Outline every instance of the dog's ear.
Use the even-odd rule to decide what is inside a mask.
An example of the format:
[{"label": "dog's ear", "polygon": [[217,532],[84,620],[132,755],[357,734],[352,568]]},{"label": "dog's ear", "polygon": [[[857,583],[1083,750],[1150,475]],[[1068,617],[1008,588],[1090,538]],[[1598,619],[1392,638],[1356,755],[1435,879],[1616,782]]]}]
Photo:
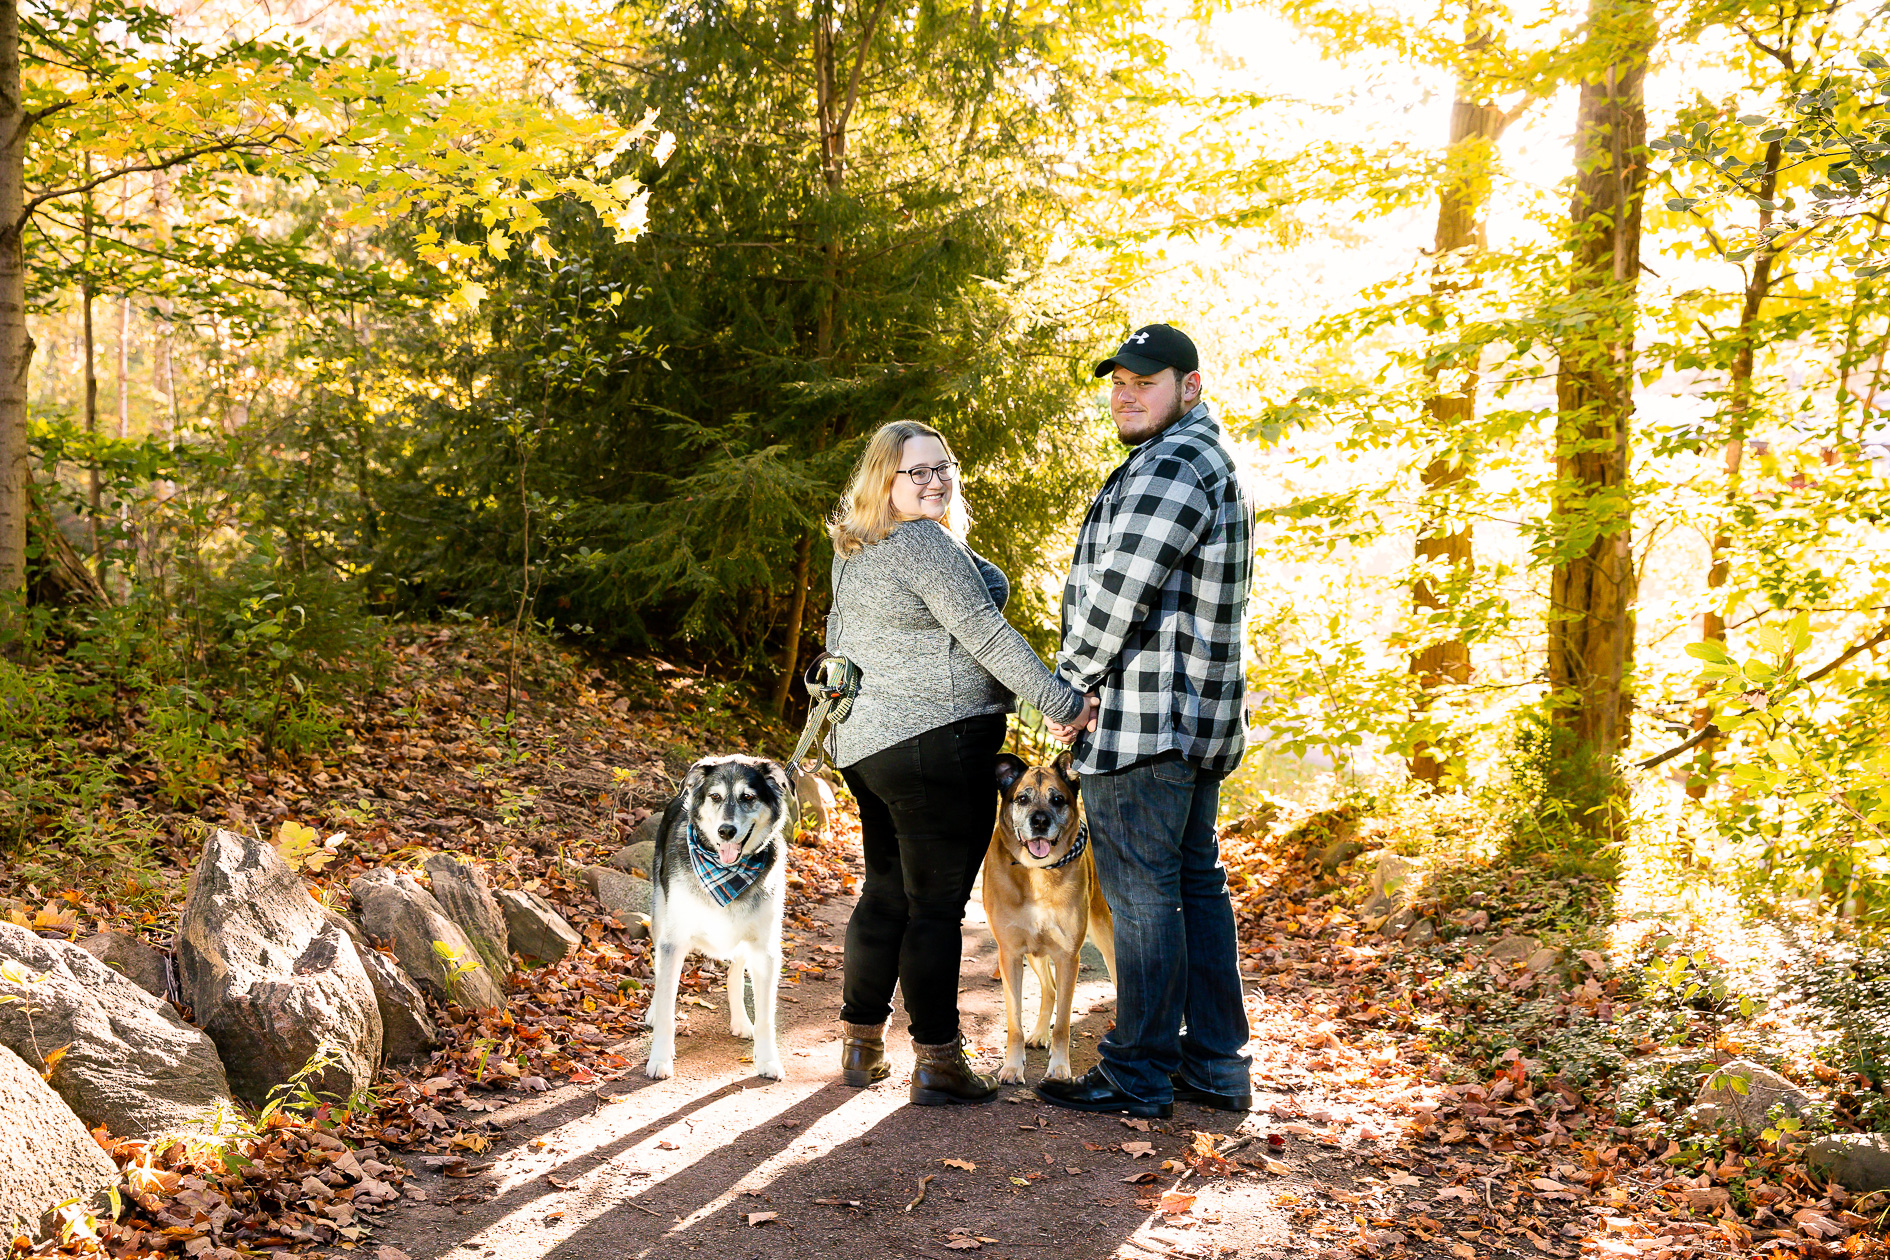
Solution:
[{"label": "dog's ear", "polygon": [[692,797],[703,781],[708,771],[716,762],[717,758],[703,758],[692,765],[687,772],[680,789],[680,794],[686,797]]},{"label": "dog's ear", "polygon": [[997,785],[1001,791],[1008,792],[1029,767],[1021,758],[1009,753],[1000,753],[996,759],[995,776]]},{"label": "dog's ear", "polygon": [[795,799],[796,784],[792,773],[785,765],[770,760],[764,763],[769,780],[775,786],[784,809],[788,802]]},{"label": "dog's ear", "polygon": [[1066,748],[1053,762],[1052,768],[1068,785],[1073,796],[1080,793],[1080,777],[1074,769],[1072,752]]}]

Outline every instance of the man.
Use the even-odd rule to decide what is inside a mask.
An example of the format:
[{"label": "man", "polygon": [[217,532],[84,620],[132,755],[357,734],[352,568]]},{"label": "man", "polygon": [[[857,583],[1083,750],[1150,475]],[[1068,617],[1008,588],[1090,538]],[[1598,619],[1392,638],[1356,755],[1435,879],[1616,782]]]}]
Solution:
[{"label": "man", "polygon": [[1164,323],[1138,329],[1094,374],[1110,378],[1112,415],[1129,456],[1108,478],[1083,522],[1063,599],[1059,673],[1101,701],[1057,734],[1076,739],[1075,757],[1101,884],[1115,919],[1117,1022],[1100,1044],[1101,1063],[1074,1081],[1043,1081],[1035,1091],[1060,1107],[1166,1118],[1176,1098],[1236,1112],[1251,1108],[1249,1035],[1237,965],[1235,924],[1215,835],[1220,783],[1245,750],[1243,624],[1251,577],[1251,513],[1222,434],[1203,400],[1197,350],[1188,337]]}]

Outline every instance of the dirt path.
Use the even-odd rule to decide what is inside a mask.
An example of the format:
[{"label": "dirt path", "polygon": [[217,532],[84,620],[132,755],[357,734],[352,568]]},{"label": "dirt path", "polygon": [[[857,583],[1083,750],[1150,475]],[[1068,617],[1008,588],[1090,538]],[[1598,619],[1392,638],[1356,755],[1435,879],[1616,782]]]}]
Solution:
[{"label": "dirt path", "polygon": [[[625,1050],[638,1066],[604,1086],[567,1086],[494,1112],[503,1134],[474,1178],[448,1179],[417,1157],[410,1185],[426,1195],[385,1219],[370,1247],[392,1245],[417,1260],[581,1260],[705,1255],[749,1258],[985,1255],[1017,1258],[1271,1255],[1324,1248],[1316,1215],[1364,1174],[1374,1173],[1357,1129],[1313,1129],[1304,1118],[1324,1119],[1316,1098],[1262,1090],[1251,1118],[1179,1104],[1171,1121],[1133,1122],[1047,1108],[1025,1089],[1006,1088],[999,1102],[976,1108],[916,1108],[905,1104],[911,1052],[902,1032],[889,1036],[895,1074],[878,1087],[854,1091],[837,1083],[838,971],[781,988],[785,1082],[765,1082],[739,1061],[749,1045],[727,1034],[725,1009],[686,1005],[675,1078],[657,1083],[642,1076],[643,1038]],[[965,934],[965,1011],[967,1035],[993,1052],[1002,1050],[1003,1011],[992,943],[974,895]],[[1203,1179],[1179,1163],[1198,1131],[1246,1140],[1241,1158],[1268,1156],[1292,1170]],[[1076,1070],[1094,1061],[1094,1042],[1109,1026],[1113,994],[1092,950],[1077,995]],[[1249,999],[1259,1029],[1254,1050],[1265,1082],[1267,1064],[1302,1060],[1307,1052],[1281,1038],[1263,994]],[[837,900],[818,908],[814,936],[838,944],[851,903]],[[1160,1195],[1173,1188],[1200,1196],[1190,1211],[1164,1215]],[[1042,1072],[1045,1051],[1030,1052],[1031,1079]],[[1121,1149],[1138,1141],[1154,1148],[1148,1156]]]}]

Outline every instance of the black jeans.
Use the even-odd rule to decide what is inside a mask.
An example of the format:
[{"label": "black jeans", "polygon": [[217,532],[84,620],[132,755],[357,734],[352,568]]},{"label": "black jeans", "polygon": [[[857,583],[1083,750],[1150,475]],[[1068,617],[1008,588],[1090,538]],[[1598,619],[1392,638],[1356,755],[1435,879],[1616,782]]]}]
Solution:
[{"label": "black jeans", "polygon": [[995,759],[1006,735],[1005,715],[989,714],[961,720],[902,741],[841,771],[860,806],[865,883],[847,930],[842,1019],[872,1026],[888,1019],[895,982],[903,994],[912,1041],[925,1045],[947,1044],[959,1035],[958,1003],[962,917],[994,828],[997,806]]}]

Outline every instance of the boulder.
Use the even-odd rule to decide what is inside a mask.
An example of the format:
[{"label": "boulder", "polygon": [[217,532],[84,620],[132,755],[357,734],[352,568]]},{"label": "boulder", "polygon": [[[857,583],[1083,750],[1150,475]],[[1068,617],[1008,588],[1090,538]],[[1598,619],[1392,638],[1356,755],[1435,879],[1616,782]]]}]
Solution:
[{"label": "boulder", "polygon": [[654,873],[655,841],[637,841],[620,849],[607,860],[607,865],[625,873],[640,872],[646,879]]},{"label": "boulder", "polygon": [[1366,851],[1366,846],[1355,838],[1349,836],[1331,841],[1318,851],[1317,862],[1322,874],[1333,875],[1344,864],[1353,860]]},{"label": "boulder", "polygon": [[1748,1135],[1758,1134],[1768,1127],[1772,1110],[1778,1106],[1786,1116],[1801,1116],[1812,1103],[1808,1096],[1780,1075],[1753,1061],[1741,1059],[1722,1064],[1704,1083],[1692,1113],[1696,1121],[1708,1125],[1736,1125]]},{"label": "boulder", "polygon": [[309,887],[265,839],[218,830],[212,834],[191,879],[176,937],[175,959],[179,993],[220,1050],[232,1089],[244,1100],[258,1106],[322,1051],[328,1064],[306,1081],[317,1092],[345,1098],[370,1085],[382,1051],[382,1026],[374,991],[350,934],[310,895]]},{"label": "boulder", "polygon": [[0,994],[21,999],[0,1004],[0,1041],[32,1066],[41,1067],[54,1049],[65,1048],[52,1062],[49,1083],[89,1130],[102,1124],[115,1136],[144,1138],[189,1128],[209,1107],[230,1102],[230,1088],[216,1048],[205,1034],[182,1021],[167,1000],[158,998],[77,945],[44,939],[14,924],[0,922],[0,957],[23,982],[0,978]]},{"label": "boulder", "polygon": [[631,939],[638,939],[648,934],[652,901],[652,886],[649,880],[627,874],[607,866],[589,866],[580,871],[580,878],[596,897],[598,901],[628,929]]},{"label": "boulder", "polygon": [[0,1223],[9,1239],[17,1228],[36,1238],[46,1233],[50,1209],[74,1198],[89,1202],[118,1181],[118,1169],[88,1132],[86,1125],[25,1060],[5,1047],[0,1047],[0,1147],[7,1155],[0,1163]]},{"label": "boulder", "polygon": [[1847,1133],[1822,1136],[1810,1144],[1806,1152],[1806,1164],[1813,1171],[1859,1194],[1890,1190],[1890,1135],[1879,1133]]},{"label": "boulder", "polygon": [[443,1004],[451,1002],[467,1008],[501,1007],[506,1003],[499,980],[485,964],[476,948],[435,898],[409,874],[382,867],[354,879],[350,887],[364,930],[372,937],[391,942],[403,969],[421,988]]},{"label": "boulder", "polygon": [[1560,951],[1552,947],[1545,946],[1532,952],[1525,961],[1525,968],[1529,971],[1539,973],[1545,972],[1554,967],[1560,959]]},{"label": "boulder", "polygon": [[130,979],[141,988],[160,999],[168,1001],[170,989],[166,956],[129,933],[105,931],[77,943],[80,947],[107,966]]},{"label": "boulder", "polygon": [[1390,914],[1401,902],[1401,889],[1420,869],[1413,861],[1388,851],[1379,851],[1372,866],[1371,893],[1359,913],[1366,919],[1381,918]]},{"label": "boulder", "polygon": [[554,907],[538,894],[522,890],[501,889],[494,893],[505,919],[513,951],[524,959],[546,963],[559,962],[581,943],[580,936]]},{"label": "boulder", "polygon": [[383,1063],[405,1063],[423,1059],[442,1043],[441,1032],[420,990],[397,964],[378,951],[370,948],[359,953],[374,992],[383,1027]]},{"label": "boulder", "polygon": [[1426,918],[1416,921],[1402,939],[1406,945],[1415,947],[1430,944],[1436,937],[1436,927],[1433,919]]},{"label": "boulder", "polygon": [[507,923],[481,871],[448,854],[435,854],[426,860],[425,867],[434,897],[470,942],[482,961],[501,985],[512,969]]},{"label": "boulder", "polygon": [[1400,907],[1393,911],[1380,927],[1378,933],[1381,938],[1395,940],[1402,939],[1419,919],[1416,910],[1407,906]]},{"label": "boulder", "polygon": [[1535,938],[1527,935],[1513,934],[1506,934],[1488,946],[1486,953],[1489,958],[1500,961],[1518,962],[1533,958],[1541,948],[1540,942]]}]

